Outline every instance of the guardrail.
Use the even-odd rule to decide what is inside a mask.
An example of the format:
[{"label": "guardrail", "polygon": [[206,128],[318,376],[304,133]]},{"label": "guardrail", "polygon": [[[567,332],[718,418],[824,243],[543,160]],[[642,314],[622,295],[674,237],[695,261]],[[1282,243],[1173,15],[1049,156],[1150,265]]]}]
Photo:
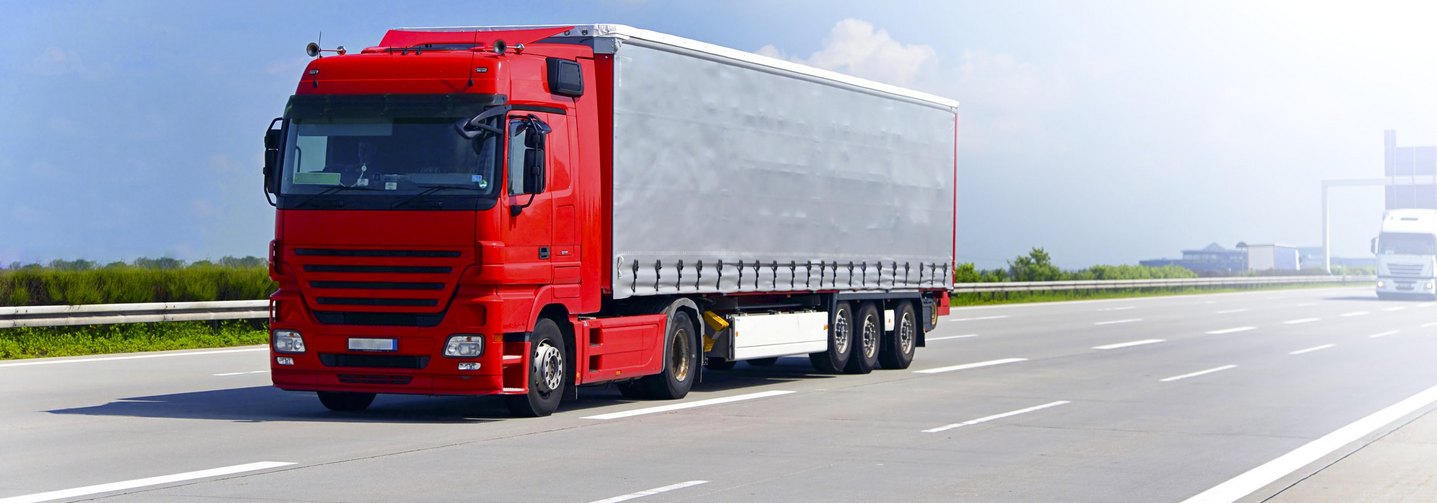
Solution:
[{"label": "guardrail", "polygon": [[1237,277],[1169,279],[1118,280],[1017,282],[959,283],[954,285],[953,293],[995,293],[1049,291],[1069,291],[1127,289],[1148,289],[1193,287],[1200,288],[1247,287],[1307,284],[1350,284],[1369,283],[1376,280],[1375,276],[1281,276],[1279,277]]},{"label": "guardrail", "polygon": [[168,303],[146,303],[0,307],[0,328],[61,326],[182,321],[199,321],[268,318],[269,314],[268,300],[248,300],[244,301],[223,301]]},{"label": "guardrail", "polygon": [[[0,328],[61,326],[184,321],[197,321],[268,318],[268,300],[170,303],[101,304],[89,305],[0,307]],[[1302,284],[1354,284],[1375,282],[1375,276],[1289,276],[1285,277],[1254,277],[1130,280],[973,283],[954,284],[953,293],[991,293],[1125,289],[1145,289],[1199,287],[1247,287]]]}]

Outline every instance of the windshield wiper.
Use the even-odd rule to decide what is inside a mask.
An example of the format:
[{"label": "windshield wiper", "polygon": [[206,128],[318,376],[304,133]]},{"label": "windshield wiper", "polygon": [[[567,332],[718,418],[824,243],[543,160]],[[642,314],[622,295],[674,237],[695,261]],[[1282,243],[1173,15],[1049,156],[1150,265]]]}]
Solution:
[{"label": "windshield wiper", "polygon": [[391,206],[391,208],[397,208],[405,206],[416,200],[445,189],[453,189],[466,190],[480,192],[487,191],[487,188],[482,188],[471,185],[453,184],[414,184],[417,187],[425,189],[417,194],[396,203]]},{"label": "windshield wiper", "polygon": [[334,185],[310,196],[299,203],[294,207],[299,208],[304,207],[317,198],[348,190],[359,190],[372,191],[377,189],[355,186]]}]

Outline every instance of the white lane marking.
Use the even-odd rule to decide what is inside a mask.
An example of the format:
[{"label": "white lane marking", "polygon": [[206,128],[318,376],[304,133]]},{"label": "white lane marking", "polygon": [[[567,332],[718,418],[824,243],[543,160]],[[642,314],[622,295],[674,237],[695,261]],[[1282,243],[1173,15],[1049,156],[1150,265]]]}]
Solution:
[{"label": "white lane marking", "polygon": [[1300,355],[1306,353],[1322,350],[1334,347],[1337,345],[1335,344],[1327,344],[1289,352],[1290,355]]},{"label": "white lane marking", "polygon": [[1370,335],[1367,337],[1372,338],[1378,338],[1399,333],[1399,330],[1393,330]]},{"label": "white lane marking", "polygon": [[123,356],[89,358],[69,359],[43,359],[6,363],[0,363],[0,368],[11,367],[62,364],[83,363],[107,361],[142,359],[203,355],[249,352],[269,351],[268,346],[251,348],[216,350],[210,351],[198,351],[174,353],[150,354]]},{"label": "white lane marking", "polygon": [[1233,309],[1218,311],[1214,314],[1227,314],[1240,313],[1249,311],[1249,309],[1244,308],[1240,309]]},{"label": "white lane marking", "polygon": [[1424,324],[1419,327],[1422,328],[1426,328],[1434,326],[1437,326],[1437,322],[1430,322]]},{"label": "white lane marking", "polygon": [[1026,358],[1007,358],[1005,359],[993,360],[973,363],[950,366],[914,371],[914,373],[927,374],[932,374],[963,370],[1026,361]]},{"label": "white lane marking", "polygon": [[212,375],[216,376],[232,376],[239,375],[256,374],[260,374],[269,373],[269,370],[257,370],[259,371],[235,372],[214,374]]},{"label": "white lane marking", "polygon": [[1071,401],[1056,401],[1045,404],[994,415],[981,418],[930,429],[922,430],[923,433],[935,433],[957,428],[964,426],[974,425],[994,420],[1067,404]]},{"label": "white lane marking", "polygon": [[[1050,302],[1044,302],[953,307],[952,315],[995,310],[1020,310],[1032,308],[1044,309],[1048,308],[1101,303],[1111,304],[1148,303],[1173,303],[1177,305],[1199,305],[1195,302],[1179,302],[1192,298],[1220,298],[1236,296],[1254,296],[1264,293],[1261,291],[1210,293],[1187,295],[1167,295],[1138,298],[1123,298]],[[1311,293],[1334,292],[1360,294],[1370,293],[1373,288],[1369,287],[1347,287],[1315,288],[1304,290]],[[1215,301],[1205,301],[1201,304],[1215,304]]]},{"label": "white lane marking", "polygon": [[1382,309],[1382,311],[1387,312],[1391,312],[1400,311],[1406,309],[1406,306],[1394,306],[1396,307],[1391,307]]},{"label": "white lane marking", "polygon": [[1124,324],[1142,321],[1142,319],[1124,319],[1120,320],[1116,320],[1097,322],[1093,324],[1097,326],[1120,324]]},{"label": "white lane marking", "polygon": [[1309,323],[1313,322],[1320,321],[1320,318],[1302,318],[1286,321],[1282,322],[1287,325],[1292,325]]},{"label": "white lane marking", "polygon": [[1165,339],[1147,339],[1142,340],[1119,343],[1097,346],[1092,347],[1092,349],[1103,350],[1117,349],[1143,345],[1165,342]]},{"label": "white lane marking", "polygon": [[925,340],[929,342],[935,341],[964,338],[969,338],[978,336],[978,334],[966,334],[962,335],[948,336],[926,338]]},{"label": "white lane marking", "polygon": [[1161,382],[1169,382],[1189,378],[1236,368],[1238,365],[1225,365],[1223,366],[1213,368],[1166,378],[1160,379]]},{"label": "white lane marking", "polygon": [[1437,386],[1434,386],[1319,438],[1279,457],[1187,499],[1184,503],[1236,501],[1328,455],[1337,450],[1437,401]]},{"label": "white lane marking", "polygon": [[1096,310],[1099,312],[1120,311],[1136,309],[1136,306],[1123,306],[1121,307],[1103,308]]},{"label": "white lane marking", "polygon": [[1431,303],[1423,303],[1415,306],[1415,307],[1420,308],[1428,308],[1434,306],[1432,305],[1437,305],[1437,304]]},{"label": "white lane marking", "polygon": [[1219,335],[1242,332],[1254,330],[1256,329],[1256,327],[1248,326],[1239,327],[1224,329],[1209,331],[1205,334],[1214,335]]},{"label": "white lane marking", "polygon": [[1345,317],[1350,317],[1361,316],[1366,315],[1371,313],[1368,311],[1356,311],[1354,312],[1345,313],[1338,316]]},{"label": "white lane marking", "polygon": [[0,498],[0,503],[30,503],[72,498],[149,486],[220,476],[287,466],[295,464],[288,462],[272,462],[266,461],[197,471],[118,482],[4,498]]},{"label": "white lane marking", "polygon": [[671,491],[708,483],[710,481],[700,480],[694,480],[646,490],[628,494],[613,497],[601,500],[596,500],[590,503],[616,503],[642,497],[649,496]]},{"label": "white lane marking", "polygon": [[974,321],[987,320],[1004,319],[1010,317],[1007,315],[997,315],[993,316],[989,316],[966,318],[958,318],[945,321],[961,322],[962,321]]},{"label": "white lane marking", "polygon": [[706,406],[770,397],[795,393],[795,391],[779,390],[768,391],[681,403],[623,411],[583,417],[585,419],[605,420],[625,418],[634,416],[673,411]]}]

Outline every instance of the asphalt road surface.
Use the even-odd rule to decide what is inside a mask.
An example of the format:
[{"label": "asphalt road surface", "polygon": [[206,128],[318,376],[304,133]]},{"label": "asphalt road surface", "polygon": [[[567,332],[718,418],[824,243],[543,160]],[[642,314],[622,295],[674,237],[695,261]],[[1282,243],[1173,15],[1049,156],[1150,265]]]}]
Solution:
[{"label": "asphalt road surface", "polygon": [[0,363],[0,502],[103,498],[124,501],[286,500],[291,501],[886,501],[1107,501],[1259,500],[1272,496],[1431,409],[1437,401],[1437,311],[1430,302],[1379,302],[1368,287],[1273,291],[957,309],[940,323],[910,369],[837,376],[814,375],[805,358],[784,358],[773,367],[711,371],[684,401],[625,401],[613,387],[586,389],[551,418],[510,419],[497,398],[381,396],[367,413],[342,414],[325,411],[312,394],[282,392],[270,387],[264,347]]}]

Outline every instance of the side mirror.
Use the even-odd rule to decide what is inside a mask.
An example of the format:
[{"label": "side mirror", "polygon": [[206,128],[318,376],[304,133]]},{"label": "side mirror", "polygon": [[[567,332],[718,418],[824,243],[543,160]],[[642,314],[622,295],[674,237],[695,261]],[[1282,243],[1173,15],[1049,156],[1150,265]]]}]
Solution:
[{"label": "side mirror", "polygon": [[1378,239],[1379,238],[1375,237],[1371,239],[1370,245],[1371,251],[1374,255],[1377,254],[1377,245]]},{"label": "side mirror", "polygon": [[275,182],[278,176],[280,149],[283,141],[282,130],[274,127],[283,120],[277,117],[271,123],[265,134],[264,141],[265,152],[263,170],[265,189],[267,194],[276,192],[276,186]]},{"label": "side mirror", "polygon": [[[546,181],[546,174],[544,156],[544,149],[540,148],[526,148],[524,153],[523,166],[523,172],[525,193],[532,194],[542,193],[545,189]],[[541,139],[539,143],[542,143],[542,136],[532,134],[529,138],[537,136]]]}]

